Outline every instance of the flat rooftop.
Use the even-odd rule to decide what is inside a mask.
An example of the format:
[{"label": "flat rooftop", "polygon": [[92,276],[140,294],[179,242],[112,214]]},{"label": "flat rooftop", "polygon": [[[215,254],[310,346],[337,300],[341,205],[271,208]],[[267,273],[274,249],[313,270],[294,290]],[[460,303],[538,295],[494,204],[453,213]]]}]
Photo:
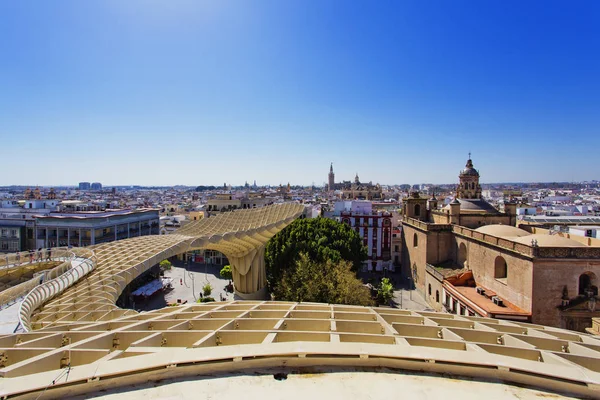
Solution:
[{"label": "flat rooftop", "polygon": [[526,316],[530,316],[531,314],[524,310],[517,307],[504,299],[502,299],[504,306],[499,306],[492,301],[490,297],[496,295],[496,293],[487,289],[486,289],[486,295],[482,295],[476,292],[476,287],[458,286],[453,286],[454,289],[467,299],[485,311],[491,314],[521,315]]}]

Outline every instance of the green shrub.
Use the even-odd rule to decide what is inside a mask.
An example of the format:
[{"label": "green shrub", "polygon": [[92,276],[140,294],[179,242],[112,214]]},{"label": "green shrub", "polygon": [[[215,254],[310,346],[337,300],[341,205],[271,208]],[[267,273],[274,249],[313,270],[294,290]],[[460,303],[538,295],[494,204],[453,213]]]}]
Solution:
[{"label": "green shrub", "polygon": [[197,300],[197,303],[204,303],[211,302],[215,302],[215,299],[212,297],[204,297]]}]

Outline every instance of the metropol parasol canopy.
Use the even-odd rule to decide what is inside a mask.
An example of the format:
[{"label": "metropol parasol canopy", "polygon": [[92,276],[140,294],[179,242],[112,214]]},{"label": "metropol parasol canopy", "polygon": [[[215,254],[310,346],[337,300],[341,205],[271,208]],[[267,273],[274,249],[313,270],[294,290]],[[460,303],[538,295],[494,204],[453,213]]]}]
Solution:
[{"label": "metropol parasol canopy", "polygon": [[[525,385],[544,390],[600,398],[600,339],[591,335],[530,324],[433,312],[311,303],[266,301],[264,247],[268,240],[304,212],[304,205],[288,203],[250,210],[240,210],[193,222],[171,235],[137,237],[74,250],[66,268],[55,278],[35,287],[22,301],[19,318],[26,332],[0,336],[0,396],[34,398],[44,394],[48,398],[80,394],[91,395],[107,388],[130,387],[141,382],[270,368],[287,369],[319,366],[373,368],[387,368],[444,374]],[[114,304],[128,283],[161,260],[194,249],[219,249],[231,261],[237,296],[248,300],[183,305],[140,313],[119,308]]]}]

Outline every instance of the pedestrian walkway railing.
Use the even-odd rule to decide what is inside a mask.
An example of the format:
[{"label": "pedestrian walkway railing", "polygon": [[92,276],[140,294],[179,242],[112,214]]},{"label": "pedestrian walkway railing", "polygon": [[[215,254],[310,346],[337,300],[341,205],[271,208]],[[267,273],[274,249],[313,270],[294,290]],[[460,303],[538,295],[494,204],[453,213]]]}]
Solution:
[{"label": "pedestrian walkway railing", "polygon": [[96,257],[94,251],[90,249],[80,248],[68,250],[69,256],[62,264],[49,271],[47,276],[49,280],[41,284],[34,287],[25,297],[20,305],[19,314],[19,322],[25,331],[31,331],[31,324],[30,319],[33,312],[45,303],[63,292],[82,278],[94,269],[96,265]]},{"label": "pedestrian walkway railing", "polygon": [[8,307],[14,304],[20,300],[37,285],[43,283],[45,280],[52,279],[65,272],[71,265],[70,261],[74,256],[73,250],[66,248],[53,248],[49,259],[45,253],[43,258],[29,263],[29,261],[18,264],[6,264],[6,260],[13,261],[20,260],[15,254],[5,255],[3,258],[5,263],[3,267],[0,267],[0,271],[5,270],[13,271],[19,268],[23,268],[38,265],[42,263],[55,262],[63,262],[52,269],[39,272],[34,274],[32,278],[0,292],[0,310]]},{"label": "pedestrian walkway railing", "polygon": [[68,247],[57,247],[51,249],[49,253],[47,249],[32,251],[20,252],[0,255],[0,269],[15,268],[25,265],[36,263],[51,261],[63,261],[69,258],[74,248],[69,249]]}]

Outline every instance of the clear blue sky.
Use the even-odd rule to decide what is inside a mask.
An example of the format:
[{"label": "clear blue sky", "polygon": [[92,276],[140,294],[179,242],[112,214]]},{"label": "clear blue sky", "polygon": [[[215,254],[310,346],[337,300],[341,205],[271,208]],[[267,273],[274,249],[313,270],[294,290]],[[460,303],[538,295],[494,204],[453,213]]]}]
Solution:
[{"label": "clear blue sky", "polygon": [[64,0],[48,1],[8,0],[0,2],[0,184],[56,185],[98,180],[106,185],[242,184],[256,179],[258,184],[323,184],[333,160],[337,180],[352,179],[357,171],[362,180],[384,183],[453,183],[470,150],[483,182],[600,180],[600,1],[460,1],[352,1],[308,0],[206,1]]}]

